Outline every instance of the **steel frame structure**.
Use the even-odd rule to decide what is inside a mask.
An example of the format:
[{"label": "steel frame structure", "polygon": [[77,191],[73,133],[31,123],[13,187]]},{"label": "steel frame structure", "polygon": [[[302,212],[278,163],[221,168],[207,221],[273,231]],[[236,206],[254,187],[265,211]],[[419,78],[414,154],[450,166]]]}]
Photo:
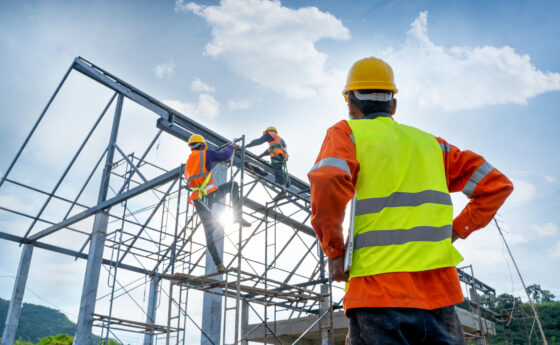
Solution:
[{"label": "steel frame structure", "polygon": [[[0,193],[10,185],[46,199],[38,212],[32,213],[0,205],[0,213],[31,221],[26,230],[16,234],[0,230],[0,239],[19,243],[23,248],[1,345],[11,345],[14,340],[34,247],[87,261],[79,311],[75,344],[91,344],[92,327],[100,328],[103,339],[118,338],[122,332],[137,332],[143,337],[142,344],[247,344],[246,338],[259,327],[264,328],[265,342],[282,343],[275,333],[275,320],[314,315],[318,318],[308,331],[318,322],[323,343],[333,343],[333,310],[341,309],[342,299],[333,298],[333,286],[325,273],[325,259],[309,222],[311,214],[309,185],[291,174],[286,198],[275,200],[275,196],[283,189],[275,183],[271,165],[244,149],[244,136],[236,140],[241,147],[229,164],[220,164],[212,169],[217,184],[235,179],[240,185],[243,215],[251,220],[252,226],[243,230],[221,226],[214,236],[228,270],[218,273],[204,243],[201,222],[193,207],[186,202],[189,194],[182,179],[183,166],[163,167],[146,159],[164,132],[184,141],[193,133],[204,135],[211,148],[222,148],[231,141],[168,106],[87,60],[77,57],[66,72],[0,180]],[[10,176],[13,169],[71,72],[78,72],[114,92],[52,188],[45,190]],[[156,133],[141,155],[126,151],[118,144],[119,133],[128,129],[120,126],[124,101],[132,101],[156,116]],[[109,141],[73,198],[64,196],[58,191],[111,106],[114,111]],[[460,280],[485,293],[496,293],[493,289],[460,269]],[[52,244],[48,240],[60,232],[81,237],[79,248],[69,244]],[[126,297],[139,309],[135,319],[122,317],[117,303]],[[100,173],[100,181],[96,203],[83,202],[85,191]],[[59,217],[47,217],[44,212],[54,201],[65,206]],[[98,297],[100,276],[107,275],[108,292]],[[147,300],[139,301],[132,293],[142,288],[149,292]],[[216,215],[230,204],[226,199],[212,209]],[[250,317],[259,325],[246,332]],[[124,273],[137,277],[127,282],[120,278]],[[203,303],[202,317],[198,312],[202,293]],[[336,287],[335,294],[343,295]]]},{"label": "steel frame structure", "polygon": [[[236,153],[229,165],[213,168],[215,180],[237,180],[241,188],[244,216],[251,219],[252,225],[249,229],[215,232],[228,268],[224,275],[217,273],[200,239],[201,222],[193,208],[186,202],[189,192],[184,186],[182,165],[169,169],[148,162],[146,158],[163,132],[185,141],[194,133],[203,135],[211,148],[219,148],[232,142],[81,57],[77,57],[68,69],[0,181],[0,191],[9,184],[47,198],[38,213],[33,214],[2,206],[0,211],[32,221],[25,232],[15,234],[0,231],[0,238],[20,243],[23,249],[2,345],[11,343],[15,334],[33,250],[35,247],[87,260],[75,344],[91,344],[92,326],[101,328],[103,338],[117,338],[123,330],[144,333],[144,344],[186,344],[194,336],[187,334],[187,329],[199,329],[200,343],[219,344],[245,343],[241,330],[251,317],[259,319],[272,339],[275,333],[268,320],[292,315],[317,314],[330,296],[325,271],[325,262],[310,224],[309,185],[294,176],[290,176],[291,184],[284,199],[273,201],[282,188],[275,183],[271,165],[243,149]],[[71,72],[79,72],[114,92],[52,190],[44,190],[9,175]],[[74,198],[64,197],[57,192],[103,118],[111,107],[115,109],[109,142]],[[118,144],[119,132],[126,131],[120,125],[124,100],[134,102],[157,116],[157,132],[141,156],[125,152]],[[141,287],[149,287],[147,304],[135,300],[141,320],[120,317],[115,304]],[[82,236],[83,243],[80,248],[49,243],[49,238],[61,232],[70,232]],[[204,292],[204,308],[210,311],[210,318],[203,316],[202,321],[190,312],[192,305],[201,302],[190,297],[195,290]],[[82,202],[82,193],[100,172],[101,178],[96,204]],[[65,215],[55,220],[44,216],[44,212],[54,200],[65,205]],[[109,294],[97,296],[102,268],[106,271]],[[121,282],[122,272],[132,272],[142,277],[129,283]],[[98,313],[100,301],[108,301],[108,313]],[[147,195],[154,199],[149,205],[138,206]],[[84,224],[90,224],[92,217],[93,225],[91,232],[82,229]],[[264,249],[264,256],[250,247]],[[227,207],[227,200],[223,200],[221,208]],[[277,239],[280,231],[285,240]],[[108,230],[109,223],[115,230]]]}]

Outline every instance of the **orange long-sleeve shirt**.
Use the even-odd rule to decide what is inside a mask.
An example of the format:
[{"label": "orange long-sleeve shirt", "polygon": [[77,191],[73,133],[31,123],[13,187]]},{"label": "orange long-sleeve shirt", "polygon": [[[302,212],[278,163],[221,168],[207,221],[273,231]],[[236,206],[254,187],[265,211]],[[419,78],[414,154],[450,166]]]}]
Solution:
[{"label": "orange long-sleeve shirt", "polygon": [[[308,175],[311,185],[312,225],[327,257],[334,258],[344,254],[343,222],[346,206],[353,196],[360,166],[357,160],[351,130],[346,121],[340,121],[328,130],[314,167]],[[464,300],[455,266],[419,272],[398,272],[351,278],[344,300],[344,310],[366,307],[401,307],[427,309],[434,309],[455,304]],[[483,157],[470,151],[462,151],[440,138],[436,138],[441,145],[448,188],[450,192],[462,191],[471,199],[463,210],[453,221],[453,229],[462,238],[487,225],[513,189],[511,181],[504,175],[485,161]],[[329,163],[331,158],[346,161],[347,167]]]}]

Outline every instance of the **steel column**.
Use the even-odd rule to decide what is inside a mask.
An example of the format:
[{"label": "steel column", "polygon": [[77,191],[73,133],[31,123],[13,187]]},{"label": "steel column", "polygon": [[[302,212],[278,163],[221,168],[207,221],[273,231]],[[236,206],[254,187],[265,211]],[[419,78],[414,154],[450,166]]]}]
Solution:
[{"label": "steel column", "polygon": [[12,295],[6,319],[1,345],[12,345],[15,339],[15,336],[21,312],[23,298],[31,261],[33,249],[33,245],[26,244],[23,247],[19,265],[15,281]]},{"label": "steel column", "polygon": [[[96,298],[101,266],[103,259],[103,252],[107,229],[109,214],[108,210],[104,210],[95,214],[87,263],[77,324],[76,334],[74,343],[79,345],[91,343],[93,320],[93,314],[95,310]],[[117,101],[111,134],[108,147],[105,166],[103,172],[98,198],[98,205],[106,200],[108,191],[110,177],[114,154],[114,149],[118,133],[123,103],[123,95],[119,93]]]},{"label": "steel column", "polygon": [[[157,298],[158,286],[160,279],[154,276],[155,277],[151,277],[149,291],[148,303],[147,312],[146,323],[153,325],[155,324],[156,310]],[[144,341],[144,345],[154,345],[154,330],[149,330],[145,332]]]},{"label": "steel column", "polygon": [[[217,295],[210,293],[204,293],[203,302],[202,330],[207,336],[201,334],[201,345],[221,344],[220,337],[221,333],[222,309],[222,296]],[[217,165],[211,170],[215,185],[220,185],[226,182],[227,176],[227,165],[222,163]],[[218,252],[223,260],[223,242],[224,230],[222,225],[216,219],[216,228],[213,235]],[[205,274],[216,273],[216,267],[211,255],[207,248],[206,253]],[[218,215],[223,211],[224,207],[217,202],[212,209],[213,215]],[[223,279],[223,275],[219,275],[214,277],[218,280]],[[218,291],[221,289],[215,289]]]}]

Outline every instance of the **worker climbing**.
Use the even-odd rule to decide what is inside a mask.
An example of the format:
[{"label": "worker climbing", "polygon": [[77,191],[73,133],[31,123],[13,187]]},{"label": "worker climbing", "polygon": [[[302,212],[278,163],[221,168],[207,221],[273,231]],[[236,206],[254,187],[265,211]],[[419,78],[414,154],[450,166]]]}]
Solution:
[{"label": "worker climbing", "polygon": [[285,188],[289,187],[290,182],[287,167],[287,163],[289,156],[287,150],[287,146],[284,140],[279,135],[275,127],[269,126],[263,133],[261,137],[253,140],[245,146],[247,148],[260,145],[268,141],[269,148],[258,157],[260,158],[270,154],[271,163],[274,173],[276,183],[282,187],[282,192],[274,199],[281,199],[285,194]]},{"label": "worker climbing", "polygon": [[218,186],[214,185],[211,171],[214,163],[229,161],[233,155],[235,149],[239,149],[237,145],[231,144],[223,151],[209,149],[205,140],[201,135],[193,134],[188,141],[191,152],[186,163],[184,175],[187,181],[187,186],[191,191],[189,202],[194,205],[202,223],[206,235],[207,248],[211,255],[218,271],[224,271],[225,269],[215,244],[214,237],[214,232],[219,225],[212,213],[211,209],[213,204],[231,192],[234,220],[234,222],[246,227],[251,225],[248,221],[244,220],[241,215],[241,201],[237,182],[231,181]]},{"label": "worker climbing", "polygon": [[[350,69],[343,95],[347,103],[350,120],[338,122],[328,130],[315,164],[308,175],[311,187],[312,224],[328,260],[332,280],[348,282],[344,302],[345,313],[349,319],[349,340],[351,345],[370,344],[465,344],[461,325],[453,306],[464,299],[455,266],[463,259],[451,243],[459,238],[464,239],[474,231],[486,227],[513,189],[512,182],[481,156],[469,151],[462,151],[442,139],[415,128],[397,123],[393,118],[397,108],[396,89],[392,68],[382,60],[372,57],[357,61]],[[471,200],[454,220],[450,192],[461,191]],[[342,229],[346,205],[352,198],[350,244],[346,249]]]}]

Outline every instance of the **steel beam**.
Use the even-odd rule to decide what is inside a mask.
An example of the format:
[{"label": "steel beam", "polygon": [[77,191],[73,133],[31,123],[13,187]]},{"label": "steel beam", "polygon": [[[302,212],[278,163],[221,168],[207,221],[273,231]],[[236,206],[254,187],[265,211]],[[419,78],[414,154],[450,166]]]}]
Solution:
[{"label": "steel beam", "polygon": [[35,234],[29,237],[29,242],[34,241],[51,234],[61,229],[84,219],[92,215],[101,210],[107,209],[123,201],[131,198],[177,178],[181,173],[181,166],[176,168],[153,179],[143,184],[137,186],[108,200],[104,201],[65,220]]},{"label": "steel beam", "polygon": [[316,237],[314,230],[310,227],[295,220],[274,210],[256,202],[248,198],[243,198],[243,205],[251,209],[264,215],[267,214],[276,221],[289,226],[295,229],[311,236]]},{"label": "steel beam", "polygon": [[[73,250],[37,241],[28,244],[31,246],[70,256],[82,259],[87,260],[88,256],[87,254],[78,252]],[[150,275],[156,273],[143,268],[142,268],[126,264],[118,264],[118,262],[106,259],[103,259],[103,264],[115,267],[118,265],[119,269],[122,269],[138,273],[145,275]],[[21,244],[25,242],[24,238],[19,236],[14,235],[3,232],[0,232],[0,239],[8,240],[14,242]]]},{"label": "steel beam", "polygon": [[32,222],[25,233],[24,238],[28,235],[35,225],[37,221],[41,216],[48,205],[50,201],[55,194],[68,173],[72,167],[87,143],[106,113],[113,101],[117,93],[115,93],[108,102],[92,127],[81,144],[64,171],[60,177],[52,190],[43,204],[37,215]]},{"label": "steel beam", "polygon": [[21,256],[15,281],[12,295],[6,319],[1,345],[12,345],[14,342],[17,328],[21,312],[23,298],[33,251],[33,246],[26,244],[23,247]]},{"label": "steel beam", "polygon": [[[212,149],[226,144],[231,141],[206,127],[201,125],[151,96],[145,93],[121,79],[86,60],[78,56],[74,61],[73,66],[74,69],[111,89],[118,92],[131,100],[161,116],[157,124],[159,128],[185,141],[186,141],[191,134],[195,133],[203,135]],[[309,201],[309,185],[297,177],[290,175],[291,186],[290,191]],[[248,163],[255,165],[259,168],[267,172],[272,176],[272,166],[248,151],[246,154]]]},{"label": "steel beam", "polygon": [[11,171],[13,167],[19,158],[33,134],[49,108],[51,104],[61,88],[71,71],[74,66],[74,64],[68,69],[49,100],[35,123],[30,132],[29,132],[22,145],[16,154],[5,173],[0,180],[0,187],[1,187]]}]

